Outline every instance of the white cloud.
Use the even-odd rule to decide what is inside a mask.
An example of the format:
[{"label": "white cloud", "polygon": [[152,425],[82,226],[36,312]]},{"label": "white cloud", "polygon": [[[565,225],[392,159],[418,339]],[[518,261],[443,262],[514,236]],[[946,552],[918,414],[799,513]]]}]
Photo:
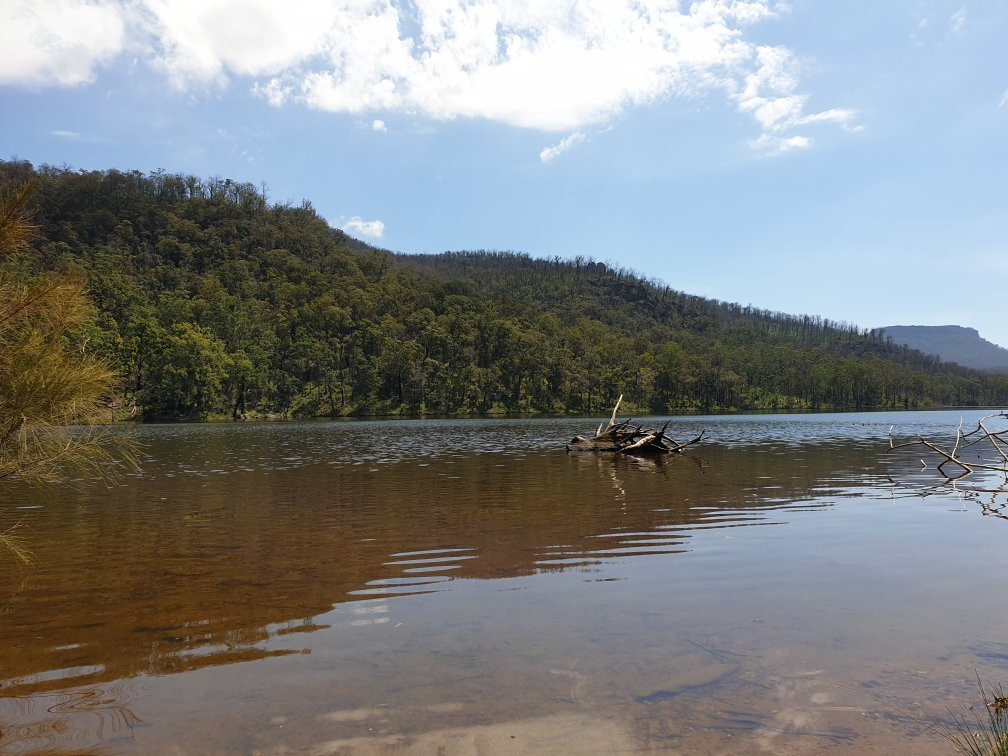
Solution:
[{"label": "white cloud", "polygon": [[385,133],[383,132],[387,132],[387,127],[384,121],[379,119],[375,119],[372,123],[372,129],[375,131]]},{"label": "white cloud", "polygon": [[855,111],[844,109],[830,109],[823,111],[803,116],[797,119],[796,124],[801,125],[805,125],[815,123],[835,123],[851,130],[860,130],[861,126],[849,126],[856,116]]},{"label": "white cloud", "polygon": [[43,86],[47,85],[74,86],[93,81],[97,66],[110,60],[123,51],[125,43],[126,9],[112,2],[82,2],[78,0],[5,0],[0,5],[0,85]]},{"label": "white cloud", "polygon": [[[293,99],[323,110],[353,113],[388,110],[417,113],[438,119],[481,118],[547,131],[579,129],[618,117],[624,110],[670,97],[695,98],[714,90],[724,91],[768,133],[780,133],[803,124],[806,96],[797,93],[799,65],[788,49],[748,42],[744,26],[773,15],[778,7],[768,1],[699,0],[683,12],[676,3],[576,2],[501,5],[490,0],[442,0],[399,7],[381,1],[346,12],[355,35],[329,40],[320,58],[324,63],[305,73],[282,72],[261,87],[273,104]],[[854,112],[834,109],[805,122],[849,122]]]},{"label": "white cloud", "polygon": [[811,140],[806,137],[800,136],[794,136],[790,137],[784,138],[779,141],[779,146],[782,151],[785,151],[793,149],[805,149],[811,145]]},{"label": "white cloud", "polygon": [[350,234],[362,236],[370,238],[383,238],[385,226],[382,220],[365,221],[359,216],[353,216],[342,226],[342,230]]},{"label": "white cloud", "polygon": [[806,136],[796,135],[782,137],[767,133],[763,133],[759,138],[752,141],[751,143],[754,148],[767,155],[776,155],[794,150],[805,149],[812,145],[812,140]]},{"label": "white cloud", "polygon": [[848,131],[859,131],[863,128],[853,124],[857,114],[854,110],[836,108],[810,113],[806,112],[807,95],[796,94],[797,84],[793,55],[787,50],[777,47],[761,47],[756,54],[757,65],[743,77],[741,86],[732,94],[740,110],[751,114],[762,125],[763,133],[753,144],[769,152],[780,152],[811,146],[809,137],[789,133],[799,127],[825,123],[837,124]]},{"label": "white cloud", "polygon": [[289,0],[281,4],[270,0],[144,0],[146,26],[156,39],[155,60],[176,87],[184,88],[191,82],[225,82],[228,72],[247,76],[270,75],[301,63],[321,51],[323,39],[337,31],[340,13],[337,7],[321,0]]},{"label": "white cloud", "polygon": [[962,6],[951,16],[950,23],[950,34],[958,34],[962,29],[966,21],[966,7]]},{"label": "white cloud", "polygon": [[87,144],[96,144],[109,143],[106,138],[93,135],[65,129],[53,129],[48,132],[50,136],[62,140]]},{"label": "white cloud", "polygon": [[578,143],[584,141],[585,135],[580,132],[574,132],[562,140],[557,144],[543,149],[540,153],[540,158],[543,163],[548,162]]},{"label": "white cloud", "polygon": [[999,108],[1005,107],[1008,103],[1008,89],[1003,94],[999,102],[998,107]]},{"label": "white cloud", "polygon": [[[789,130],[816,123],[847,124],[854,114],[838,109],[806,114],[807,96],[799,91],[800,64],[787,48],[756,43],[747,34],[750,25],[789,10],[778,0],[697,0],[688,4],[667,0],[558,0],[550,3],[485,0],[289,0],[282,5],[270,0],[81,0],[10,0],[0,15],[0,82],[67,84],[91,80],[95,67],[129,46],[141,51],[179,89],[223,85],[235,77],[255,78],[252,90],[276,107],[292,101],[326,111],[356,114],[404,113],[436,119],[475,118],[551,132],[570,132],[611,121],[627,110],[670,98],[695,99],[719,91],[774,139],[790,139]],[[8,52],[19,39],[19,53]]]}]

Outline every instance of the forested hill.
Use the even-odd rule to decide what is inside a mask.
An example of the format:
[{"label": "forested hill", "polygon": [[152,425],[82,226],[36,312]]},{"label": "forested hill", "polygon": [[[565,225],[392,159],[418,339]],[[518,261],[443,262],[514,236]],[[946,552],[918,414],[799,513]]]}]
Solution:
[{"label": "forested hill", "polygon": [[115,361],[123,373],[125,400],[150,418],[283,414],[294,416],[403,413],[472,414],[495,412],[599,412],[624,393],[633,412],[732,409],[895,407],[1008,404],[1008,377],[980,374],[890,343],[879,334],[809,316],[791,316],[703,299],[592,260],[542,260],[514,254],[472,252],[426,256],[393,254],[365,245],[328,226],[306,201],[301,206],[272,205],[254,185],[160,173],[89,172],[0,162],[0,189],[31,178],[41,238],[32,250],[3,261],[26,275],[49,269],[81,271],[99,310],[91,332],[71,336]]}]

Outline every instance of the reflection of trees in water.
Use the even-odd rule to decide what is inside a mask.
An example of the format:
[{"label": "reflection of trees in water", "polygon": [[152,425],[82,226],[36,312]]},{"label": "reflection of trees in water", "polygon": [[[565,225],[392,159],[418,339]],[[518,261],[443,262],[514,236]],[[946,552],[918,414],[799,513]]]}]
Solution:
[{"label": "reflection of trees in water", "polygon": [[[729,449],[712,444],[691,455],[658,461],[600,455],[530,454],[521,459],[500,455],[459,455],[422,466],[414,461],[385,465],[373,473],[368,466],[307,465],[263,476],[254,471],[220,476],[133,481],[111,501],[100,495],[35,511],[29,532],[38,561],[27,589],[18,593],[16,576],[0,574],[0,590],[12,599],[0,630],[0,668],[5,669],[4,693],[24,695],[151,674],[164,674],[297,652],[278,637],[319,629],[312,619],[347,601],[451,588],[451,580],[513,578],[548,571],[576,570],[622,558],[685,552],[697,530],[779,522],[780,511],[831,505],[825,497],[860,486],[875,454],[870,447],[851,444],[790,446],[769,444]],[[40,679],[32,675],[58,668],[90,668],[89,674],[63,679]]]}]

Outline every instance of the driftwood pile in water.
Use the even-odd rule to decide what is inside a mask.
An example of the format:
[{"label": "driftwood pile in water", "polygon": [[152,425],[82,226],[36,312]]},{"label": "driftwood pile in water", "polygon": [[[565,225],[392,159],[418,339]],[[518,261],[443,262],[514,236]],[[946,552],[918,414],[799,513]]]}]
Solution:
[{"label": "driftwood pile in water", "polygon": [[646,430],[641,426],[631,426],[631,419],[616,422],[616,414],[623,398],[621,394],[614,408],[608,424],[600,426],[595,436],[588,438],[577,436],[566,445],[567,451],[580,451],[609,452],[633,455],[658,455],[682,452],[685,448],[701,441],[704,435],[703,431],[696,438],[680,444],[665,433],[669,423],[668,421],[658,430],[651,429]]}]

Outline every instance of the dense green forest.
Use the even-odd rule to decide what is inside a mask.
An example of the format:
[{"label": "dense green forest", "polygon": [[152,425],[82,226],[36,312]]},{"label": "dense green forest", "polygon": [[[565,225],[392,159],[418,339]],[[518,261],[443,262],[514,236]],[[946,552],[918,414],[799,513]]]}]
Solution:
[{"label": "dense green forest", "polygon": [[1008,376],[994,376],[948,364],[888,341],[881,334],[811,316],[793,316],[696,297],[590,259],[537,259],[521,254],[489,252],[399,255],[365,245],[328,226],[307,201],[299,206],[271,204],[255,185],[157,172],[79,171],[13,161],[0,163],[0,190],[33,181],[34,216],[41,233],[33,248],[3,262],[11,274],[27,277],[45,271],[79,271],[98,309],[92,325],[72,335],[82,348],[112,359],[122,372],[122,394],[116,401],[149,419],[281,415],[294,416],[597,412],[625,393],[632,411],[864,408],[1008,404]]}]

